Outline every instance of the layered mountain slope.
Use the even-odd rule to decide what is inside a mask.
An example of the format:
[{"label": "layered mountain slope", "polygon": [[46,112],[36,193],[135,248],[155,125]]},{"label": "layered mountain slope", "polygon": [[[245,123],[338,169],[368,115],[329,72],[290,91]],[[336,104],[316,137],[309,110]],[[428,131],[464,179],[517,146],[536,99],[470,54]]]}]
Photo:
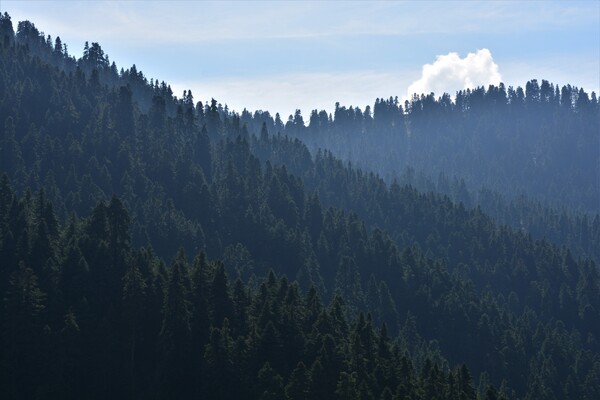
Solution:
[{"label": "layered mountain slope", "polygon": [[[253,335],[275,335],[289,341],[291,325],[278,319],[288,314],[280,299],[287,299],[288,282],[268,285],[283,296],[269,306],[258,325],[254,319],[259,314],[242,303],[232,309],[255,317],[236,319],[234,312],[211,319],[201,315],[185,319],[186,313],[203,312],[193,293],[205,283],[190,283],[180,247],[199,258],[222,259],[230,276],[249,283],[236,289],[241,303],[253,297],[266,299],[259,283],[272,269],[307,291],[313,286],[324,301],[340,308],[355,330],[364,332],[353,336],[310,323],[301,330],[302,342],[314,330],[332,333],[334,346],[342,354],[349,350],[344,341],[371,347],[371,326],[385,322],[398,354],[405,353],[423,375],[445,376],[441,390],[450,399],[458,371],[451,378],[446,359],[452,366],[464,363],[481,384],[482,398],[489,381],[509,396],[593,398],[600,375],[597,333],[600,331],[599,267],[592,260],[575,258],[570,251],[496,224],[478,209],[471,210],[435,194],[422,194],[409,186],[389,185],[376,175],[363,173],[323,152],[313,158],[302,143],[269,133],[269,114],[237,115],[212,102],[210,105],[195,104],[190,91],[175,99],[167,85],[150,82],[134,67],[119,74],[95,42],[77,61],[26,23],[20,23],[15,36],[5,15],[1,21],[0,121],[4,130],[0,139],[1,169],[6,175],[1,186],[0,223],[3,292],[7,304],[25,304],[29,309],[6,308],[3,319],[10,333],[3,337],[2,348],[9,348],[22,328],[38,346],[46,340],[68,340],[60,332],[80,331],[82,343],[95,343],[100,353],[113,345],[124,346],[124,336],[102,334],[134,322],[128,341],[143,326],[153,335],[139,346],[146,346],[138,357],[150,357],[147,365],[129,353],[132,379],[116,387],[133,390],[141,384],[135,376],[144,375],[143,368],[154,365],[166,391],[177,386],[178,376],[165,376],[165,362],[185,362],[158,358],[153,352],[166,348],[168,354],[184,357],[191,350],[189,363],[218,362],[211,356],[221,334],[232,354],[218,361],[245,380],[278,376],[302,379],[301,365],[284,366],[268,359],[258,362],[249,356]],[[360,364],[366,359],[348,357],[328,380],[330,398],[341,386],[361,398],[377,398],[387,387],[391,395],[404,396],[401,356],[389,373],[401,382],[382,384],[375,366],[388,361],[365,361],[373,364],[365,370]],[[110,395],[105,386],[120,375],[111,371],[110,351],[96,366],[92,378],[99,395]],[[216,342],[169,348],[170,323],[184,339],[195,332],[214,333]],[[6,351],[2,368],[16,369],[16,387],[28,386],[28,361]],[[67,345],[56,345],[69,356],[62,361],[76,371],[93,356]],[[152,288],[152,299],[128,298],[127,281],[138,288]],[[152,319],[142,322],[133,317],[138,306],[151,308]],[[188,371],[194,378],[210,386],[205,370]],[[27,297],[13,303],[15,288],[25,284]],[[253,399],[272,389],[250,389],[242,396]],[[238,323],[235,346],[226,338],[229,327]],[[303,361],[305,369],[317,361],[307,355],[290,359]],[[231,367],[232,360],[257,363],[237,370]],[[171,317],[170,307],[179,305],[184,319]],[[236,297],[228,288],[220,291],[221,300]],[[219,310],[209,288],[207,301]],[[594,224],[588,240],[598,240]],[[77,380],[68,384],[78,394]],[[260,135],[250,133],[260,125]],[[209,273],[206,282],[217,279]]]}]

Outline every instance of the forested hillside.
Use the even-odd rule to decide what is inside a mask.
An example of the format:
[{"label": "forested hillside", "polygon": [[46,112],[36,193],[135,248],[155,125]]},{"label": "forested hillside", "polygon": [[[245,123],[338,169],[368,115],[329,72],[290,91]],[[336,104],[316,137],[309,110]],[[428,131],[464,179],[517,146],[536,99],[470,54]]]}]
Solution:
[{"label": "forested hillside", "polygon": [[535,79],[528,82],[524,90],[520,87],[493,86],[457,92],[454,102],[447,93],[436,99],[433,94],[413,98],[402,106],[397,98],[377,99],[372,109],[348,108],[337,104],[333,116],[315,110],[311,113],[308,126],[298,123],[302,117],[299,111],[285,126],[285,134],[298,137],[312,149],[323,148],[331,150],[334,154],[387,177],[399,176],[408,168],[426,175],[443,191],[449,192],[447,181],[456,178],[463,180],[467,188],[474,193],[483,188],[501,193],[510,200],[521,195],[555,206],[563,206],[597,214],[600,210],[600,165],[598,159],[598,149],[600,145],[600,109],[596,93],[589,94],[582,89],[568,85],[560,87],[544,80],[540,83]]},{"label": "forested hillside", "polygon": [[[458,93],[454,103],[447,94],[437,100],[431,95],[419,98],[415,97],[403,107],[396,98],[377,100],[373,109],[346,108],[337,104],[333,116],[313,109],[309,121],[305,121],[299,111],[284,124],[267,113],[241,113],[242,123],[258,136],[263,122],[269,131],[300,140],[315,157],[322,149],[362,170],[378,173],[386,182],[412,186],[421,191],[438,193],[449,196],[454,202],[461,202],[468,208],[479,207],[496,221],[530,233],[536,238],[545,238],[559,245],[566,244],[576,253],[600,259],[600,246],[587,240],[600,225],[600,110],[596,95],[567,85],[561,89],[546,81],[539,85],[535,79],[526,84],[526,90],[492,86]],[[290,154],[276,154],[264,154],[263,158],[287,161]],[[288,143],[281,147],[285,152],[299,143]],[[302,174],[306,171],[301,167],[293,172]]]},{"label": "forested hillside", "polygon": [[[277,133],[312,140],[301,120],[284,123],[265,112],[235,114],[216,102],[196,103],[190,90],[177,99],[167,84],[146,77],[134,67],[119,71],[97,43],[86,44],[82,58],[72,58],[58,38],[44,37],[31,22],[19,22],[15,33],[9,15],[0,17],[0,166],[3,177],[0,186],[0,292],[3,299],[0,374],[6,398],[200,397],[209,398],[369,399],[438,398],[597,398],[600,385],[600,272],[594,260],[573,254],[599,255],[600,218],[545,215],[534,220],[548,229],[545,221],[564,224],[552,243],[495,222],[480,209],[452,202],[448,197],[392,182],[339,161],[329,150],[312,155],[304,143]],[[565,111],[574,125],[588,123],[592,113],[573,106]],[[572,161],[579,180],[586,183],[597,170],[578,170],[582,157]],[[579,198],[564,196],[564,202],[592,201],[593,191]],[[593,95],[587,107],[598,109]],[[417,133],[418,122],[408,122]]]}]

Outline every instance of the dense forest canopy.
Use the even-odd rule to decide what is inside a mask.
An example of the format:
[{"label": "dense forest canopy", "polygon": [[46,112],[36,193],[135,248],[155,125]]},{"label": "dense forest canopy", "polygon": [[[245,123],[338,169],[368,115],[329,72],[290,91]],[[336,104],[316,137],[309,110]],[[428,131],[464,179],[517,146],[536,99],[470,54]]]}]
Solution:
[{"label": "dense forest canopy", "polygon": [[[563,92],[545,81],[528,83],[527,90],[498,87],[462,92],[455,98],[415,97],[403,107],[394,99],[377,101],[373,111],[337,106],[335,116],[313,112],[307,125],[299,111],[285,123],[265,111],[234,113],[214,100],[196,104],[190,90],[177,99],[167,83],[149,80],[134,66],[120,71],[97,42],[86,43],[81,59],[69,55],[65,44],[38,31],[30,21],[19,22],[15,31],[7,13],[0,17],[0,208],[1,382],[4,398],[154,398],[393,399],[598,398],[600,383],[600,269],[600,218],[597,213],[598,188],[593,146],[598,144],[598,104],[596,96],[566,85]],[[417,173],[394,181],[386,178],[402,172],[394,165],[413,167]],[[440,178],[427,191],[419,191],[433,175]],[[471,190],[481,188],[477,199],[467,202]],[[531,149],[539,149],[532,167]],[[516,197],[523,192],[536,201]]]},{"label": "dense forest canopy", "polygon": [[[552,206],[563,206],[590,213],[598,213],[600,209],[600,170],[599,166],[600,130],[600,110],[595,92],[590,95],[583,90],[567,85],[560,88],[544,80],[539,83],[535,79],[528,82],[525,89],[501,85],[457,92],[454,102],[447,93],[437,99],[432,94],[415,96],[402,107],[397,99],[377,100],[372,111],[369,107],[363,112],[358,108],[337,106],[332,120],[322,113],[312,112],[308,126],[289,130],[289,135],[299,137],[311,148],[327,148],[337,155],[363,167],[389,177],[396,177],[409,168],[427,176],[435,183],[438,190],[449,193],[449,181],[456,177],[464,181],[469,191],[476,192],[483,188],[501,193],[509,200],[523,195]],[[461,201],[475,203],[478,199],[462,195]]]}]

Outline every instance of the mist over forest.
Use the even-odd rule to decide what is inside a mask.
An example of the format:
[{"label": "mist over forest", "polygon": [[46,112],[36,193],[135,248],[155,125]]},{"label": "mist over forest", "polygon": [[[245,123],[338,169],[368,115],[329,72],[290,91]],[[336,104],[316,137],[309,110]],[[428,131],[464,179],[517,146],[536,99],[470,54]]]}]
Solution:
[{"label": "mist over forest", "polygon": [[197,99],[190,89],[177,96],[167,82],[145,76],[140,67],[118,67],[98,42],[86,42],[81,56],[59,38],[39,31],[32,21],[15,22],[6,11],[0,18],[0,391],[2,399],[70,398],[341,399],[599,399],[600,393],[600,107],[596,93],[568,84],[533,78],[522,88],[501,84],[441,94],[415,95],[404,103],[394,96],[379,99],[363,109],[337,103],[332,114],[319,109],[283,117],[265,110],[233,112],[217,99]]}]

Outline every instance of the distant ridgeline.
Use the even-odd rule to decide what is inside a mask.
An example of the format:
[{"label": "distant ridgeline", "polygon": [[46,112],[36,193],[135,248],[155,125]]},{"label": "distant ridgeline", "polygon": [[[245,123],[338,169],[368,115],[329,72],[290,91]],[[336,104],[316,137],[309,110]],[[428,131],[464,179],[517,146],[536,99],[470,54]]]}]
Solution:
[{"label": "distant ridgeline", "polygon": [[405,399],[600,398],[600,268],[600,218],[598,214],[598,104],[596,96],[566,85],[560,90],[545,82],[529,81],[525,91],[499,86],[458,93],[455,103],[446,95],[436,101],[431,95],[413,99],[402,108],[395,100],[377,101],[373,111],[338,107],[333,117],[314,111],[306,127],[299,111],[285,123],[265,112],[235,114],[215,101],[195,104],[191,91],[176,99],[168,85],[146,77],[134,67],[119,71],[96,42],[85,46],[83,57],[74,59],[59,38],[46,37],[28,21],[18,23],[16,34],[8,14],[0,16],[0,227],[0,397],[7,398]]}]

